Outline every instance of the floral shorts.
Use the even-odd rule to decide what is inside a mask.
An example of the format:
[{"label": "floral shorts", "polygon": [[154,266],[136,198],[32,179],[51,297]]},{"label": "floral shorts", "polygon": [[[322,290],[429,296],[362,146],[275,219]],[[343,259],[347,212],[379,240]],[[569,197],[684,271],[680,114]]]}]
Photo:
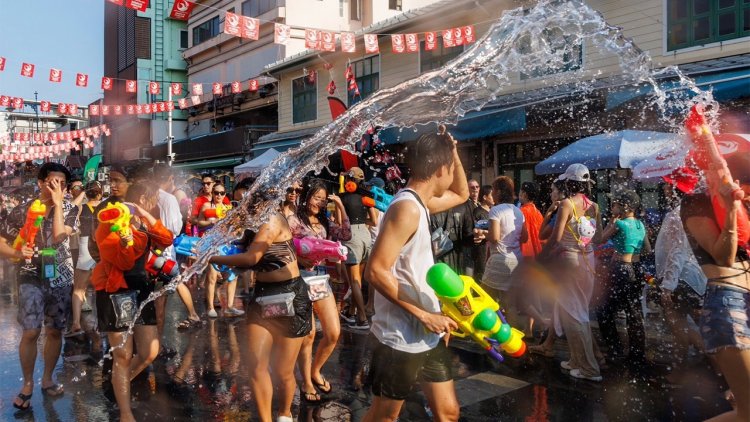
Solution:
[{"label": "floral shorts", "polygon": [[30,330],[39,329],[43,326],[52,328],[56,330],[63,331],[66,327],[67,318],[71,311],[72,289],[72,284],[63,287],[53,288],[47,285],[42,285],[34,283],[20,283],[18,294],[18,309],[17,320],[24,330]]},{"label": "floral shorts", "polygon": [[714,353],[722,349],[730,347],[745,350],[750,350],[750,292],[744,289],[718,285],[709,285],[707,289],[701,316],[700,329],[707,353]]}]

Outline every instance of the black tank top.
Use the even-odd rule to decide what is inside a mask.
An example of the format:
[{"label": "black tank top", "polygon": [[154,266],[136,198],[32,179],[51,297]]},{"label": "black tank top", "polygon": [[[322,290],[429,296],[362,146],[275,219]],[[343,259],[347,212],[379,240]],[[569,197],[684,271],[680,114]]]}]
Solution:
[{"label": "black tank top", "polygon": [[367,219],[367,208],[362,203],[362,195],[358,193],[346,193],[342,195],[342,202],[351,225],[358,224],[365,224]]}]

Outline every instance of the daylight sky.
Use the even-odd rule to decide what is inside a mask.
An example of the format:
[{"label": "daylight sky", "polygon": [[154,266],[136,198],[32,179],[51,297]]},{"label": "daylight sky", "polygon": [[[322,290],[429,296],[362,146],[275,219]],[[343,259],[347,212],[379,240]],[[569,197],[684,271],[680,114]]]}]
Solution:
[{"label": "daylight sky", "polygon": [[[3,21],[0,39],[0,56],[6,59],[5,71],[0,72],[0,94],[34,100],[34,91],[38,92],[38,99],[54,102],[74,103],[83,107],[101,96],[100,82],[103,75],[103,18],[104,0],[0,0],[0,15]],[[36,64],[34,78],[20,76],[22,62]],[[75,76],[78,72],[90,75],[88,87],[84,88],[75,86]],[[49,82],[50,67],[62,70],[62,83]]]}]

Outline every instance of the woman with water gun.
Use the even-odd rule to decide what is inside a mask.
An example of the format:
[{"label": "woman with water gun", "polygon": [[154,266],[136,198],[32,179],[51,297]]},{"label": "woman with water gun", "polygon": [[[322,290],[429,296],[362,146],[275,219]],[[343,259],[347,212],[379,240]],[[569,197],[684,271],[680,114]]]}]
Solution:
[{"label": "woman with water gun", "polygon": [[[289,223],[293,236],[300,239],[307,237],[339,241],[351,239],[350,223],[341,200],[336,194],[330,194],[326,182],[318,179],[313,179],[304,183],[300,198],[297,214],[289,217]],[[312,351],[315,332],[306,337],[299,355],[298,361],[304,384],[301,389],[301,398],[308,403],[317,403],[321,401],[320,393],[329,394],[333,388],[321,373],[322,368],[334,350],[340,334],[340,321],[334,295],[330,291],[330,285],[328,295],[313,302],[313,308],[321,323],[323,335],[314,357]],[[325,273],[323,268],[317,267],[317,263],[300,256],[300,267],[307,270],[303,275],[312,276]],[[330,221],[326,214],[328,201],[335,203],[334,219]]]},{"label": "woman with water gun", "polygon": [[[99,331],[107,333],[113,359],[113,365],[111,382],[120,413],[120,421],[135,421],[130,405],[130,381],[155,359],[159,351],[159,339],[156,323],[156,311],[153,300],[143,307],[139,317],[135,319],[135,313],[156,287],[146,271],[146,261],[151,249],[162,249],[172,244],[173,234],[147,211],[156,207],[157,192],[151,184],[141,182],[130,186],[125,197],[126,203],[116,203],[99,211],[97,217],[100,222],[94,235],[99,248],[101,260],[92,273],[92,283],[96,291],[96,304]],[[124,341],[124,334],[131,326],[135,332]],[[137,346],[137,355],[133,355],[133,341]],[[110,221],[116,221],[127,226],[117,226]]]}]

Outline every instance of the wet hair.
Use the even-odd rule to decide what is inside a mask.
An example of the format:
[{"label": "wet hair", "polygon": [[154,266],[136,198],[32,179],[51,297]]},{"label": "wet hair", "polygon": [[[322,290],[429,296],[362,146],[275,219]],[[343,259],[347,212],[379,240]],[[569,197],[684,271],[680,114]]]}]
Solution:
[{"label": "wet hair", "polygon": [[431,178],[442,166],[453,166],[453,152],[454,144],[449,135],[445,134],[430,133],[421,135],[417,140],[408,145],[406,149],[406,161],[410,169],[410,177],[414,179],[423,181]]},{"label": "wet hair", "polygon": [[65,177],[66,185],[68,184],[71,179],[71,174],[69,170],[63,165],[58,163],[52,162],[47,162],[42,165],[39,170],[37,176],[38,180],[46,180],[50,173],[55,172],[63,173]]},{"label": "wet hair", "polygon": [[532,182],[523,182],[521,186],[520,190],[524,192],[530,202],[534,202],[538,199],[539,193],[539,189],[536,183]]},{"label": "wet hair", "polygon": [[134,203],[138,204],[138,203],[142,195],[148,198],[155,198],[157,194],[157,187],[152,183],[145,181],[140,181],[134,183],[129,187],[125,197],[125,201]]},{"label": "wet hair", "polygon": [[578,193],[583,193],[588,196],[591,196],[591,188],[590,183],[586,181],[582,181],[564,180],[566,192],[567,196],[574,195]]},{"label": "wet hair", "polygon": [[493,189],[492,186],[493,185],[482,185],[480,189],[479,196],[480,202],[482,198],[483,198],[487,195],[491,194]]},{"label": "wet hair", "polygon": [[[313,178],[305,181],[300,196],[300,201],[297,210],[297,216],[306,226],[311,227],[310,219],[308,213],[309,201],[320,189],[325,190],[327,196],[328,192],[329,194],[328,183],[322,180]],[[326,213],[326,207],[322,206],[317,216],[317,217],[321,225],[323,225],[328,235],[329,232],[329,222]]]},{"label": "wet hair", "polygon": [[498,191],[498,203],[513,203],[515,198],[515,193],[514,182],[510,177],[506,176],[499,176],[494,180],[492,185],[493,189]]}]

